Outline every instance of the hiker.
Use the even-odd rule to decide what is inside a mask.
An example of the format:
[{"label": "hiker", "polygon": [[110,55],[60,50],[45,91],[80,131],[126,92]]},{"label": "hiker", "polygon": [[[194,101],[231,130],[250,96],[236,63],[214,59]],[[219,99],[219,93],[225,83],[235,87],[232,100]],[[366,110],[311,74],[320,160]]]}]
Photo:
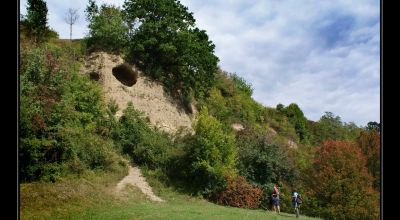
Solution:
[{"label": "hiker", "polygon": [[279,214],[280,213],[279,198],[279,194],[278,194],[274,192],[272,195],[272,200],[273,210]]},{"label": "hiker", "polygon": [[293,194],[292,200],[293,202],[294,209],[296,209],[297,205],[297,200],[298,192],[297,194],[296,189]]},{"label": "hiker", "polygon": [[299,209],[302,203],[302,200],[301,195],[296,192],[296,189],[293,194],[293,204],[295,211],[297,219],[299,216]]},{"label": "hiker", "polygon": [[279,194],[279,189],[277,184],[274,184],[273,191],[273,192],[271,196],[272,207],[275,212],[280,213],[280,208],[279,204],[280,200]]},{"label": "hiker", "polygon": [[300,194],[299,195],[298,193],[296,203],[297,203],[297,207],[299,210],[302,203],[302,198]]}]

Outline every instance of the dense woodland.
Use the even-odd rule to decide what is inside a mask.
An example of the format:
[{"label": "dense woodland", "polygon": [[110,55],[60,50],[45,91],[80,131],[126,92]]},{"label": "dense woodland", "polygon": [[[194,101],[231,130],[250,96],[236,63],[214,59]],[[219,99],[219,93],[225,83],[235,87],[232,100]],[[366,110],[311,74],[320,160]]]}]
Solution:
[{"label": "dense woodland", "polygon": [[[250,83],[236,74],[223,71],[218,66],[219,59],[214,53],[215,46],[205,31],[198,28],[192,13],[177,0],[125,0],[122,9],[112,5],[98,5],[94,0],[89,0],[86,10],[86,18],[89,23],[89,34],[82,40],[60,40],[57,33],[47,25],[47,6],[43,0],[28,0],[27,15],[20,18],[20,69],[19,162],[21,182],[57,182],[60,177],[67,175],[80,175],[87,170],[100,170],[106,172],[114,172],[125,167],[124,158],[144,169],[152,170],[165,185],[172,185],[191,195],[203,197],[218,204],[255,209],[268,206],[273,184],[277,183],[281,191],[281,210],[291,210],[293,190],[297,190],[304,198],[303,213],[310,216],[318,216],[328,219],[379,219],[380,189],[380,123],[371,122],[362,127],[342,121],[340,117],[328,111],[317,121],[308,120],[295,102],[287,106],[280,104],[275,107],[263,106],[252,98],[253,89]],[[133,102],[123,111],[123,115],[117,119],[115,115],[119,107],[113,102],[105,103],[102,88],[88,76],[79,74],[80,59],[94,51],[104,51],[119,55],[153,79],[162,83],[171,96],[176,98],[189,113],[192,109],[189,104],[194,104],[198,110],[193,134],[183,129],[174,134],[164,133],[152,127],[141,112],[137,111]],[[244,129],[237,131],[231,127],[234,123],[243,125]]]}]

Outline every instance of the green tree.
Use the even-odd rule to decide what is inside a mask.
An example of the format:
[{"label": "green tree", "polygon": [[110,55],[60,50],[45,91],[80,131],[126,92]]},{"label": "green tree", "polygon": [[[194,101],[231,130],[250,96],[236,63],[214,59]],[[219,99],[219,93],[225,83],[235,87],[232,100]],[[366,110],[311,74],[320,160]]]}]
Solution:
[{"label": "green tree", "polygon": [[347,123],[343,123],[340,117],[335,115],[330,112],[326,112],[320,119],[320,120],[316,122],[308,121],[308,128],[310,136],[310,141],[313,145],[317,145],[321,144],[325,140],[348,140],[355,141],[359,134],[362,129],[358,127],[354,122]]},{"label": "green tree", "polygon": [[284,107],[284,105],[280,103],[278,105],[277,103],[276,110],[279,111],[283,111]]},{"label": "green tree", "polygon": [[308,136],[308,130],[307,126],[308,122],[302,111],[298,106],[297,104],[293,103],[290,104],[290,105],[283,109],[284,112],[288,118],[290,123],[293,125],[301,141],[306,140]]},{"label": "green tree", "polygon": [[265,108],[265,111],[263,111],[264,119],[268,124],[268,125],[281,135],[294,141],[297,142],[299,141],[299,138],[294,126],[289,120],[284,111],[284,107],[282,104],[278,104],[277,109],[271,108]]},{"label": "green tree", "polygon": [[374,121],[372,122],[368,122],[366,130],[367,129],[369,131],[376,130],[374,131],[380,132],[380,123]]},{"label": "green tree", "polygon": [[111,5],[107,5],[103,4],[100,8],[100,11],[94,1],[89,1],[89,4],[86,9],[86,17],[89,22],[89,34],[86,40],[89,51],[99,50],[104,50],[117,53],[122,52],[126,45],[127,41],[128,28],[123,19],[123,16],[119,8]]},{"label": "green tree", "polygon": [[208,110],[205,108],[200,111],[197,122],[194,127],[195,129],[195,134],[188,144],[188,152],[190,164],[189,169],[190,180],[195,190],[207,196],[211,196],[211,195],[224,187],[226,175],[230,176],[235,173],[235,164],[237,152],[233,136],[224,132],[221,123],[213,117],[208,115]]},{"label": "green tree", "polygon": [[99,11],[99,9],[95,1],[96,0],[89,0],[88,3],[88,4],[85,10],[86,16],[86,20],[91,23],[94,17],[98,15]]},{"label": "green tree", "polygon": [[293,156],[289,154],[288,149],[283,147],[283,143],[279,141],[279,137],[271,137],[267,131],[261,127],[257,129],[246,129],[237,135],[237,145],[239,146],[238,161],[238,166],[239,174],[245,177],[249,182],[259,186],[263,189],[264,198],[262,201],[263,205],[268,205],[270,196],[272,192],[273,185],[279,183],[286,186],[281,189],[281,196],[282,202],[280,207],[284,209],[291,206],[289,197],[287,193],[291,185],[295,185],[295,181],[298,179],[299,173],[295,166],[295,161]]},{"label": "green tree", "polygon": [[171,93],[184,97],[193,94],[197,97],[203,96],[214,83],[218,59],[214,54],[214,45],[208,38],[206,32],[195,27],[195,20],[192,13],[188,12],[188,8],[184,6],[177,0],[127,0],[124,4],[124,13],[129,29],[129,38],[127,60],[134,63],[145,73],[153,78],[162,82]]},{"label": "green tree", "polygon": [[35,42],[42,42],[44,38],[45,33],[48,28],[47,27],[47,15],[48,11],[47,6],[45,1],[41,0],[28,0],[27,3],[28,4],[27,11],[28,33],[31,35],[35,38]]},{"label": "green tree", "polygon": [[332,112],[325,112],[325,114],[321,117],[319,121],[315,123],[313,122],[310,123],[310,130],[312,133],[312,141],[310,141],[314,144],[320,144],[325,140],[331,139],[334,140],[340,140],[344,139],[343,133],[342,130],[343,124],[340,117],[339,116],[335,116]]}]

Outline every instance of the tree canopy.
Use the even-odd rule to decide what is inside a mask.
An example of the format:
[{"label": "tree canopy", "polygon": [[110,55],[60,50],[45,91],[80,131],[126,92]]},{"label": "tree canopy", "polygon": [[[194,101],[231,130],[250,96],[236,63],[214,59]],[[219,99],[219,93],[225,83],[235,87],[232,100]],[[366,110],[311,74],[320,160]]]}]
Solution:
[{"label": "tree canopy", "polygon": [[195,20],[191,12],[177,0],[127,0],[124,4],[123,9],[124,15],[129,28],[129,36],[127,60],[137,65],[140,69],[153,78],[162,82],[171,93],[183,96],[188,96],[192,94],[198,97],[203,96],[214,83],[218,59],[214,54],[215,45],[210,41],[206,32],[195,27]]},{"label": "tree canopy", "polygon": [[86,13],[86,18],[89,22],[89,35],[86,39],[88,49],[91,51],[100,50],[104,50],[110,52],[114,52],[118,53],[123,51],[127,44],[128,28],[126,24],[123,19],[123,15],[120,9],[114,6],[105,4],[101,5],[100,10],[94,1],[90,1],[85,11]]},{"label": "tree canopy", "polygon": [[323,142],[322,146],[318,148],[311,168],[306,173],[306,178],[307,196],[314,198],[314,203],[310,203],[314,212],[317,212],[327,219],[377,219],[379,213],[378,194],[372,187],[372,178],[367,169],[366,164],[367,161],[360,148],[357,147],[354,142],[346,141],[337,141],[332,140]]},{"label": "tree canopy", "polygon": [[26,17],[28,26],[28,30],[29,34],[34,36],[36,41],[40,43],[43,39],[46,31],[48,29],[47,24],[47,18],[48,10],[46,2],[42,0],[28,0],[27,3],[27,15]]}]

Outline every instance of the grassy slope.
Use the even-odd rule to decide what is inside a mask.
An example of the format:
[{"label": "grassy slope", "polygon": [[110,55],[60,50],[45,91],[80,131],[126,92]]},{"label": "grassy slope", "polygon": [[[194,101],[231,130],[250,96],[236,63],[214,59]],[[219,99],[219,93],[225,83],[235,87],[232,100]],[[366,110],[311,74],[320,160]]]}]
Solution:
[{"label": "grassy slope", "polygon": [[[285,213],[278,215],[274,213],[262,210],[252,210],[221,206],[214,204],[202,199],[192,197],[178,193],[171,188],[167,188],[154,179],[149,179],[150,184],[157,195],[158,195],[167,201],[163,203],[152,202],[146,199],[144,195],[135,187],[131,186],[126,188],[124,197],[117,197],[113,191],[116,184],[126,173],[126,171],[112,174],[97,173],[87,174],[79,178],[67,178],[57,183],[39,183],[21,184],[20,190],[21,194],[21,219],[227,219],[231,220],[238,219],[294,219],[294,215]],[[302,216],[301,219],[315,219]]]}]

